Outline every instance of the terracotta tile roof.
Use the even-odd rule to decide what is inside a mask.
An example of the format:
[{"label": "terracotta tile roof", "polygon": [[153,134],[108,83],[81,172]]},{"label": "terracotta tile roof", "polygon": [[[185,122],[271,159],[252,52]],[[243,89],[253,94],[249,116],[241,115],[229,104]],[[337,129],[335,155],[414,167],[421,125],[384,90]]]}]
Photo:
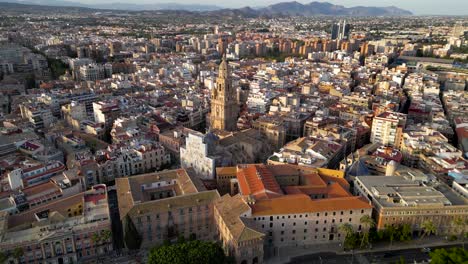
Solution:
[{"label": "terracotta tile roof", "polygon": [[263,197],[268,198],[284,195],[280,187],[275,178],[269,169],[262,165],[249,165],[246,167],[238,170],[237,175],[239,183],[240,190],[242,195],[252,195],[257,198]]},{"label": "terracotta tile roof", "polygon": [[269,215],[280,215],[302,213],[310,213],[326,211],[357,210],[355,209],[368,209],[372,207],[365,198],[358,196],[344,197],[313,200],[308,196],[304,194],[295,194],[293,195],[286,195],[281,197],[270,199],[258,200],[255,204],[251,205],[252,209],[252,213],[254,216]]},{"label": "terracotta tile roof", "polygon": [[232,197],[229,195],[225,195],[218,199],[215,203],[215,208],[224,223],[235,241],[238,242],[245,241],[258,238],[262,238],[264,234],[246,226],[244,220],[242,220],[240,216],[250,210],[250,208],[244,201],[240,195],[237,195]]}]

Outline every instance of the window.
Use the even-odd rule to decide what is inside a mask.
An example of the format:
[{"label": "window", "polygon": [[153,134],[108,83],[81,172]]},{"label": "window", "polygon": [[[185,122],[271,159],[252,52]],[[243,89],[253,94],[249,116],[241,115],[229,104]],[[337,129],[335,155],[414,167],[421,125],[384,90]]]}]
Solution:
[{"label": "window", "polygon": [[281,235],[284,235],[284,231],[281,231]]},{"label": "window", "polygon": [[307,233],[307,229],[304,229],[304,233]]},{"label": "window", "polygon": [[294,230],[292,230],[292,234],[295,234],[297,232]]}]

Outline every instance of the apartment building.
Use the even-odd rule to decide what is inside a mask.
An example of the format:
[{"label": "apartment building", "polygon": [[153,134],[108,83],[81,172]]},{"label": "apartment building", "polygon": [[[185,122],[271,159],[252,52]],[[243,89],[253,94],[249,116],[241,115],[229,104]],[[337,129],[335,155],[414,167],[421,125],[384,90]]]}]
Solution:
[{"label": "apartment building", "polygon": [[[22,263],[39,263],[68,264],[92,260],[105,255],[112,250],[112,244],[110,232],[111,227],[107,197],[107,190],[105,185],[96,185],[91,190],[39,206],[18,214],[10,215],[5,211],[0,212],[0,251],[5,252],[12,252],[19,247],[25,254],[18,259]],[[12,263],[18,261],[11,256],[7,261]]]},{"label": "apartment building", "polygon": [[405,127],[406,123],[406,115],[400,113],[387,111],[374,118],[372,124],[371,137],[370,141],[373,143],[379,143],[383,145],[395,146],[399,146],[402,136],[402,132]]}]

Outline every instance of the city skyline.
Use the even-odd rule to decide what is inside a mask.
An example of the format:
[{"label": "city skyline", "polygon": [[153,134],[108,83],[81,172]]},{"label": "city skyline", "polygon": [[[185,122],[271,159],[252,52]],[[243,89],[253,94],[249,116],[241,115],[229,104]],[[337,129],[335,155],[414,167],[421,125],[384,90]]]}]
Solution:
[{"label": "city skyline", "polygon": [[[468,10],[468,2],[453,0],[442,1],[434,0],[413,0],[409,1],[399,0],[384,0],[380,1],[364,0],[330,0],[326,1],[316,1],[319,2],[328,2],[337,5],[342,5],[346,7],[363,6],[372,6],[381,7],[394,6],[411,11],[416,15],[468,15],[465,10]],[[227,3],[220,3],[219,1],[211,0],[201,0],[203,1],[190,0],[179,3],[179,1],[163,0],[140,0],[133,3],[140,4],[175,3],[182,4],[198,4],[215,5],[220,7],[233,8],[241,8],[247,6],[254,7],[261,7],[284,2],[293,2],[286,0],[262,0],[250,1],[244,0]],[[90,4],[103,3],[114,3],[120,1],[108,0],[93,1],[87,0],[82,0],[78,2]],[[297,2],[304,4],[314,2],[307,0],[298,0]]]},{"label": "city skyline", "polygon": [[[385,0],[376,2],[369,0],[339,0],[319,1],[299,0],[298,2],[302,4],[307,4],[311,2],[327,2],[336,5],[340,5],[348,8],[360,6],[367,7],[388,7],[393,6],[410,11],[415,15],[446,15],[467,16],[468,2],[463,2],[456,0],[439,1],[435,0],[414,0],[410,1],[396,0]],[[78,3],[92,6],[96,6],[104,4],[111,4],[115,3],[127,5],[156,5],[161,4],[192,5],[209,6],[215,8],[242,8],[248,6],[252,8],[260,8],[279,3],[294,2],[286,0],[264,0],[248,1],[244,0],[228,3],[223,3],[213,0],[201,0],[203,1],[188,0],[183,2],[175,0],[140,0],[130,3],[126,3],[116,0],[101,0],[99,1],[85,0],[1,0],[0,2],[9,2],[30,4],[53,5],[63,5],[59,2],[70,2],[71,7],[74,3]]]}]

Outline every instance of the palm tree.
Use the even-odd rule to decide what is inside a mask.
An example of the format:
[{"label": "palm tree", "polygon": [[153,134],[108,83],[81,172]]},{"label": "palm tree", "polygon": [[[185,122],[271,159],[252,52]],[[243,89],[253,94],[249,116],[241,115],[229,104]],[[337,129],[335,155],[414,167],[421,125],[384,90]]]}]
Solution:
[{"label": "palm tree", "polygon": [[346,223],[344,224],[343,224],[339,226],[339,230],[345,234],[345,238],[350,236],[353,232],[353,228],[351,224],[347,223]]},{"label": "palm tree", "polygon": [[364,215],[360,218],[360,222],[362,226],[364,226],[365,231],[363,233],[361,243],[361,249],[364,245],[368,245],[369,243],[369,229],[374,227],[375,226],[375,222],[372,217],[371,217],[368,215]]},{"label": "palm tree", "polygon": [[462,217],[458,217],[454,219],[452,224],[455,226],[455,235],[461,235],[463,247],[464,249],[465,234],[467,222]]},{"label": "palm tree", "polygon": [[341,232],[345,234],[345,238],[343,244],[343,248],[345,248],[348,240],[352,235],[353,233],[353,228],[351,224],[347,223],[340,225],[338,228]]},{"label": "palm tree", "polygon": [[24,252],[23,248],[18,247],[16,248],[15,248],[13,252],[13,256],[17,261],[19,263],[21,262],[21,258],[24,254]]},{"label": "palm tree", "polygon": [[435,226],[431,220],[427,220],[423,222],[421,226],[422,233],[420,239],[423,239],[426,235],[435,234],[437,230]]}]

